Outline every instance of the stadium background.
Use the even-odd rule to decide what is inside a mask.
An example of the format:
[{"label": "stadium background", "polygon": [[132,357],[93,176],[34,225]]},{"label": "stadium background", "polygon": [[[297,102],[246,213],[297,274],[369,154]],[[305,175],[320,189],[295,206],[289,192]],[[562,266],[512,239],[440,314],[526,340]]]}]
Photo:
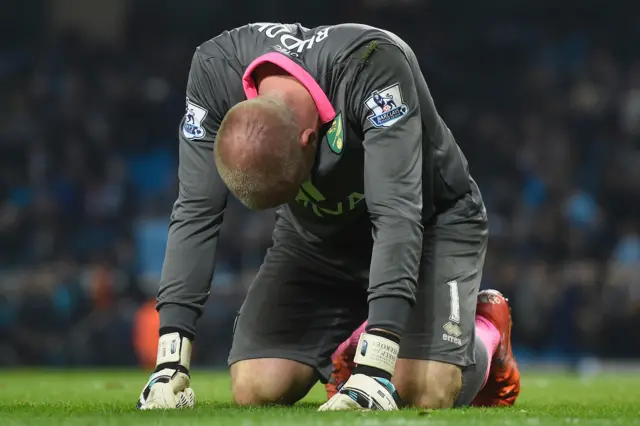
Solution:
[{"label": "stadium background", "polygon": [[[491,237],[483,286],[501,290],[514,302],[514,339],[521,361],[573,361],[586,358],[640,358],[640,10],[630,2],[562,2],[430,0],[220,1],[84,0],[2,0],[0,14],[0,365],[96,366],[137,364],[134,338],[149,318],[162,262],[169,212],[176,193],[176,131],[184,109],[184,89],[191,56],[197,45],[224,30],[255,21],[301,22],[307,26],[359,21],[392,30],[404,38],[416,51],[440,112],[457,137],[485,197],[491,219]],[[271,239],[272,213],[250,214],[232,201],[223,227],[220,255],[207,312],[200,322],[195,357],[199,365],[223,366],[229,346],[234,315]]]}]

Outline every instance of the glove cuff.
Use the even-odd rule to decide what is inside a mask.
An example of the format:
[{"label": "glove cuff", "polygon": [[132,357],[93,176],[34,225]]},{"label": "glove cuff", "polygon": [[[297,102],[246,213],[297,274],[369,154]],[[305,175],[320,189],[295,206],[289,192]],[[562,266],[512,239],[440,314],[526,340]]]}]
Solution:
[{"label": "glove cuff", "polygon": [[365,366],[375,368],[386,372],[391,376],[394,374],[395,366],[398,356],[399,350],[399,343],[381,336],[367,333],[362,333],[359,341],[354,359],[355,364],[359,366]]},{"label": "glove cuff", "polygon": [[160,336],[158,345],[158,349],[156,367],[168,364],[181,366],[189,372],[190,367],[192,348],[191,340],[177,332],[173,332]]}]

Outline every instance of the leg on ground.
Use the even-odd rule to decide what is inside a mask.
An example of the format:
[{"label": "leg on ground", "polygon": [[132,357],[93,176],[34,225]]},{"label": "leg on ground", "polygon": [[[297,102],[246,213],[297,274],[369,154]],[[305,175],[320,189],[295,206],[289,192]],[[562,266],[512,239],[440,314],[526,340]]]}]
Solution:
[{"label": "leg on ground", "polygon": [[397,388],[400,397],[406,405],[433,409],[450,408],[460,403],[458,398],[463,386],[463,375],[466,389],[479,382],[478,389],[484,380],[486,372],[469,368],[476,364],[475,323],[477,296],[480,285],[488,237],[488,226],[486,214],[479,191],[475,183],[471,182],[472,191],[463,197],[447,210],[435,216],[433,225],[425,227],[422,254],[415,303],[402,336],[398,360],[392,382]]},{"label": "leg on ground", "polygon": [[291,405],[303,398],[317,381],[316,373],[312,367],[292,360],[272,358],[241,360],[231,365],[231,386],[233,399],[236,404],[243,406],[274,405]]},{"label": "leg on ground", "polygon": [[420,407],[431,409],[452,408],[462,387],[462,372],[460,367],[450,364],[434,361],[406,359],[398,359],[392,381],[398,391],[403,403],[407,406]]},{"label": "leg on ground", "polygon": [[483,340],[490,353],[491,362],[486,384],[473,401],[472,406],[513,406],[520,393],[520,376],[518,366],[511,345],[511,316],[508,301],[500,292],[493,290],[485,290],[479,293],[478,299],[476,325],[478,337]]},{"label": "leg on ground", "polygon": [[[285,224],[279,222],[274,231],[274,240],[237,316],[234,329],[233,341],[228,360],[231,370],[233,400],[239,405],[292,404],[302,398],[319,378],[328,379],[331,371],[331,355],[339,344],[363,321],[366,315],[366,290],[349,276],[335,268],[332,253],[315,249],[302,240]],[[345,262],[343,256],[338,261]]]}]

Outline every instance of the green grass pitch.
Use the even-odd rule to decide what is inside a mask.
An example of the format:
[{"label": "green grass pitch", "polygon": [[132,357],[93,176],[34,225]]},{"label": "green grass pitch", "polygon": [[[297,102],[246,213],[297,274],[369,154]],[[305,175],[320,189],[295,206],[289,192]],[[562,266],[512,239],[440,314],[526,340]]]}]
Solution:
[{"label": "green grass pitch", "polygon": [[510,425],[544,426],[551,425],[640,425],[640,376],[600,376],[585,380],[565,375],[544,375],[528,374],[523,377],[522,393],[515,408],[507,409],[462,409],[437,411],[409,410],[389,413],[369,412],[335,413],[319,413],[315,411],[324,398],[323,389],[317,386],[304,401],[293,407],[237,408],[231,405],[228,374],[204,372],[195,370],[193,385],[197,395],[197,409],[177,412],[138,412],[133,408],[147,375],[138,371],[0,371],[0,426],[28,425],[49,426],[120,426],[169,425],[173,426],[226,425],[248,426],[259,425],[290,426],[359,425],[385,426]]}]

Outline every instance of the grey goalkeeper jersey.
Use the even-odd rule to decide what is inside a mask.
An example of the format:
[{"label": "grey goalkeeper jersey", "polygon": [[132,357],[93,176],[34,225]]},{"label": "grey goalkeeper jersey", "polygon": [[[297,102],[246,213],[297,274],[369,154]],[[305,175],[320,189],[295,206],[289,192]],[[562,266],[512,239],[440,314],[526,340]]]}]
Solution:
[{"label": "grey goalkeeper jersey", "polygon": [[172,213],[166,254],[158,298],[162,329],[179,329],[192,335],[209,293],[215,262],[218,237],[229,192],[217,173],[213,157],[213,145],[220,122],[232,105],[257,95],[252,71],[261,64],[269,62],[281,67],[305,85],[316,103],[323,126],[313,177],[302,185],[295,201],[279,208],[277,226],[289,226],[304,240],[318,247],[336,247],[358,241],[366,256],[370,256],[369,291],[370,310],[375,301],[386,302],[389,312],[379,313],[374,321],[397,330],[414,300],[421,254],[423,230],[430,218],[471,190],[467,163],[451,133],[438,114],[415,55],[408,45],[391,33],[365,25],[347,24],[309,29],[297,24],[255,23],[226,32],[198,46],[193,58],[187,86],[186,112],[179,129],[179,194]]}]

